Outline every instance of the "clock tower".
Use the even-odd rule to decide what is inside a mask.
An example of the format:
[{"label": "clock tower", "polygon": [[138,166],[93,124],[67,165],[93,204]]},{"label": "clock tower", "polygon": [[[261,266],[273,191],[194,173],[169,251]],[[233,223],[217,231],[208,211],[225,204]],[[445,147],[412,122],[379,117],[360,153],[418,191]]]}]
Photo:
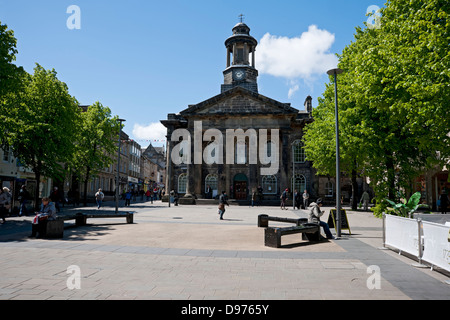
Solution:
[{"label": "clock tower", "polygon": [[255,53],[257,44],[257,40],[250,35],[250,29],[246,24],[241,21],[240,23],[236,24],[232,30],[234,34],[225,41],[225,46],[227,50],[227,67],[223,73],[224,75],[224,83],[221,87],[221,92],[224,92],[238,86],[242,87],[252,92],[258,93],[257,80],[258,72],[255,68]]}]

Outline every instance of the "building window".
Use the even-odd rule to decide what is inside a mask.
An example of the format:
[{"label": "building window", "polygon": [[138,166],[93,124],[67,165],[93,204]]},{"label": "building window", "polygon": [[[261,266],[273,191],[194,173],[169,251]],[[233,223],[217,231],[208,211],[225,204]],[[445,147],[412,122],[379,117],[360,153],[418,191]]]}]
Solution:
[{"label": "building window", "polygon": [[306,161],[306,157],[304,149],[304,144],[302,141],[298,140],[296,140],[293,144],[293,159],[294,163],[303,163]]},{"label": "building window", "polygon": [[10,148],[7,146],[5,146],[3,150],[3,161],[5,162],[9,162],[10,160]]},{"label": "building window", "polygon": [[183,173],[178,178],[178,193],[185,194],[187,189],[187,174]]},{"label": "building window", "polygon": [[292,191],[296,190],[300,193],[303,193],[304,190],[306,190],[306,178],[301,174],[296,174],[293,180],[291,178],[291,185],[294,185],[294,190]]},{"label": "building window", "polygon": [[239,139],[235,145],[235,164],[246,164],[247,162],[247,155],[248,151],[247,144],[246,142],[240,140]]},{"label": "building window", "polygon": [[212,196],[215,197],[218,193],[218,176],[215,174],[209,174],[205,179],[205,193],[207,192],[207,188],[208,186],[211,188],[212,192]]},{"label": "building window", "polygon": [[270,176],[263,176],[262,180],[262,184],[263,194],[276,194],[277,192],[277,180],[276,176],[272,175]]},{"label": "building window", "polygon": [[327,181],[325,185],[325,197],[333,197],[334,195],[334,186],[332,182],[331,181]]}]

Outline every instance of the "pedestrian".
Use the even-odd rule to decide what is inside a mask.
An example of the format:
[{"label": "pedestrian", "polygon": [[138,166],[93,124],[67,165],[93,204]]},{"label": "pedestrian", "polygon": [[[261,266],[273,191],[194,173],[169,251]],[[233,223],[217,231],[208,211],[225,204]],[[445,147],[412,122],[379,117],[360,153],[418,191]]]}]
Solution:
[{"label": "pedestrian", "polygon": [[227,199],[227,196],[225,191],[222,191],[222,193],[220,197],[219,198],[219,203],[218,212],[220,216],[220,220],[223,220],[223,216],[225,212],[225,205],[229,206]]},{"label": "pedestrian", "polygon": [[289,189],[285,189],[280,197],[281,201],[281,209],[284,210],[286,209],[287,210],[285,206],[286,201],[288,198],[287,194],[288,190]]},{"label": "pedestrian", "polygon": [[308,223],[313,223],[317,224],[324,229],[327,239],[334,239],[333,235],[331,234],[329,226],[326,222],[320,221],[320,217],[325,213],[319,209],[322,207],[322,199],[320,198],[315,201],[317,202],[312,202],[309,208],[309,214]]},{"label": "pedestrian", "polygon": [[251,206],[252,207],[254,207],[254,202],[255,202],[257,198],[257,194],[255,189],[252,190]]},{"label": "pedestrian", "polygon": [[360,203],[364,204],[363,205],[363,210],[366,211],[368,210],[368,206],[370,198],[370,197],[367,191],[364,191],[360,201]]},{"label": "pedestrian", "polygon": [[310,197],[308,192],[305,188],[303,195],[302,194],[303,200],[303,208],[306,210],[308,208],[309,204],[309,197]]},{"label": "pedestrian", "polygon": [[41,210],[38,212],[36,212],[36,215],[33,221],[32,228],[32,233],[30,237],[35,237],[39,235],[38,237],[45,237],[45,232],[47,224],[47,221],[52,220],[56,220],[57,217],[55,204],[47,197],[42,198]]},{"label": "pedestrian", "polygon": [[22,185],[20,190],[19,193],[18,198],[20,205],[19,216],[26,215],[27,215],[27,210],[26,206],[30,197],[30,195],[28,191],[26,190],[26,186],[24,185]]},{"label": "pedestrian", "polygon": [[60,206],[60,202],[62,198],[61,197],[60,193],[58,189],[59,188],[55,186],[53,191],[50,196],[51,201],[53,202],[55,206],[58,213],[61,211]]},{"label": "pedestrian", "polygon": [[10,210],[12,197],[10,191],[7,187],[3,187],[3,189],[0,189],[0,217],[2,218],[2,222],[5,223],[6,221],[6,216],[8,213],[9,208]]},{"label": "pedestrian", "polygon": [[132,193],[129,189],[125,194],[125,206],[130,206],[130,204],[132,196]]},{"label": "pedestrian", "polygon": [[101,188],[99,188],[97,193],[95,195],[96,200],[98,207],[99,210],[102,204],[103,198],[104,200],[104,193],[103,193]]},{"label": "pedestrian", "polygon": [[442,190],[442,192],[439,199],[440,201],[440,210],[442,214],[446,214],[447,212],[447,208],[449,201],[449,199],[445,191],[446,190]]},{"label": "pedestrian", "polygon": [[300,196],[297,190],[295,190],[294,193],[294,197],[295,203],[294,208],[295,210],[295,206],[297,209],[300,209],[301,205],[301,201]]},{"label": "pedestrian", "polygon": [[148,188],[146,192],[145,191],[146,201],[148,201],[150,200],[150,191]]}]

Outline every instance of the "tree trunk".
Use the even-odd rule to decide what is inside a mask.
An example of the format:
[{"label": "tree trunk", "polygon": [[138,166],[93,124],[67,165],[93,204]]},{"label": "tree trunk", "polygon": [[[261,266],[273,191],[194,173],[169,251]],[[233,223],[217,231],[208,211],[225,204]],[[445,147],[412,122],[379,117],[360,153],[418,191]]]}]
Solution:
[{"label": "tree trunk", "polygon": [[90,167],[87,167],[87,169],[84,182],[84,205],[86,208],[87,204],[87,189],[90,173]]},{"label": "tree trunk", "polygon": [[355,169],[352,170],[352,175],[351,179],[352,183],[352,201],[351,208],[352,206],[352,211],[356,211],[357,210],[358,196],[359,196],[357,193],[358,189],[357,178],[357,174]]}]

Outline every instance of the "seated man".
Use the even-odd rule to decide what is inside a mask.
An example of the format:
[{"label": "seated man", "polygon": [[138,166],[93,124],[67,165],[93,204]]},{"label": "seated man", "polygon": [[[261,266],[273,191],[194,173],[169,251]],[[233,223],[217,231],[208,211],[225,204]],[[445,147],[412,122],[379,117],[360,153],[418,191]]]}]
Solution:
[{"label": "seated man", "polygon": [[308,222],[310,223],[314,223],[318,224],[323,228],[325,233],[327,237],[327,239],[334,239],[333,235],[331,234],[330,229],[327,223],[325,222],[320,221],[320,217],[324,214],[324,211],[320,211],[320,209],[322,205],[322,199],[320,198],[316,200],[316,202],[311,203],[308,209],[310,210]]},{"label": "seated man", "polygon": [[49,201],[51,200],[45,196],[42,200],[41,210],[38,212],[36,212],[36,216],[33,221],[32,228],[32,232],[31,237],[36,237],[37,232],[40,238],[41,237],[45,236],[45,232],[47,225],[47,220],[56,220],[57,217],[56,212],[56,208],[54,203]]}]

